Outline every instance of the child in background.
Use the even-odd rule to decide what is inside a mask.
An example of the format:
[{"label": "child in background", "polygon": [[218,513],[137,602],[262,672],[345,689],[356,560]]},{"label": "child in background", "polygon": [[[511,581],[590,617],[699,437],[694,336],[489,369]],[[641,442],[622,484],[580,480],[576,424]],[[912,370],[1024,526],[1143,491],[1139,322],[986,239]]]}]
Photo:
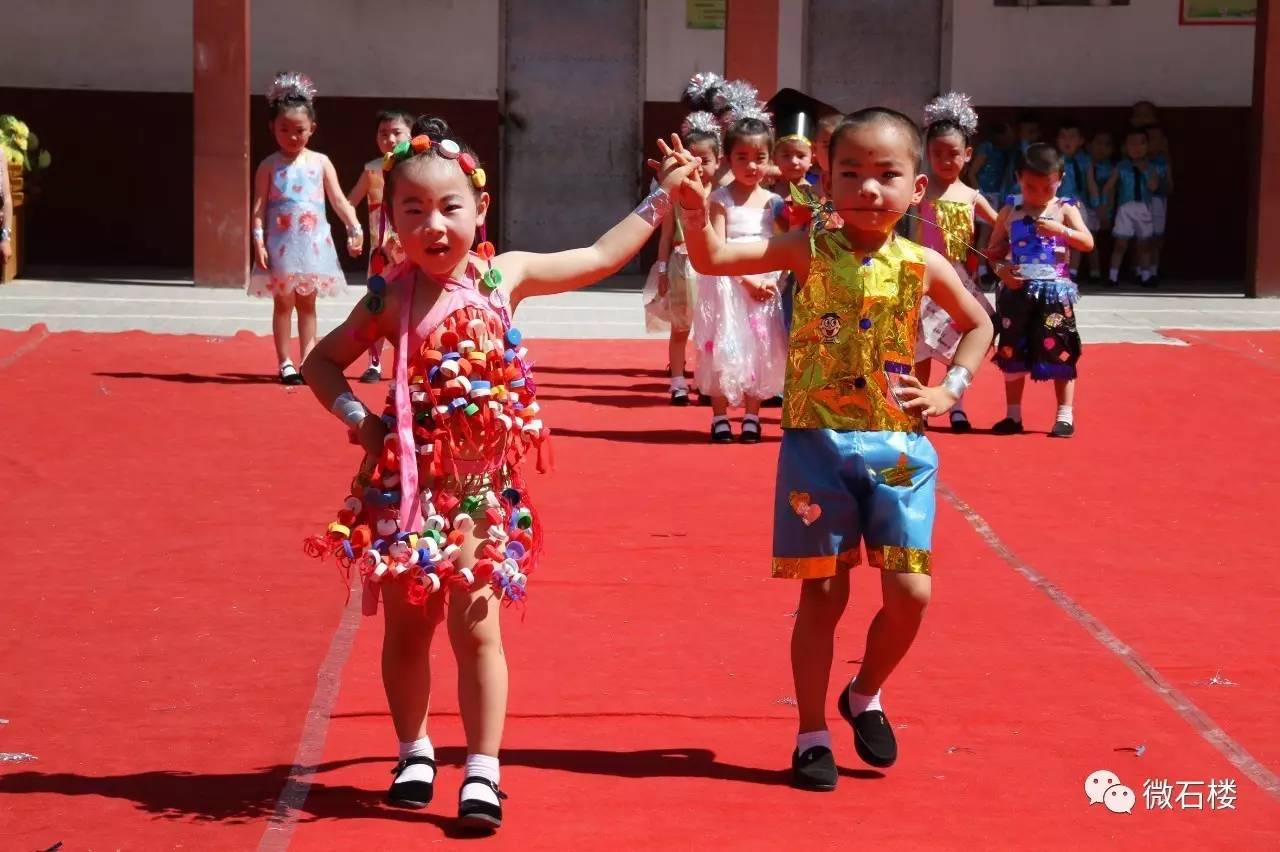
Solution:
[{"label": "child in background", "polygon": [[1108,281],[1109,286],[1118,285],[1121,266],[1130,242],[1135,239],[1134,266],[1142,287],[1153,287],[1153,274],[1150,268],[1150,246],[1154,231],[1151,200],[1160,182],[1159,170],[1148,160],[1149,143],[1147,131],[1139,128],[1129,128],[1124,139],[1124,157],[1112,173],[1103,190],[1105,194],[1115,199],[1116,210],[1112,233],[1114,238]]},{"label": "child in background", "polygon": [[[1003,206],[1005,176],[1016,140],[1012,125],[1005,121],[993,126],[991,137],[980,143],[975,150],[968,170],[970,182],[975,184],[993,211]],[[985,246],[992,225],[984,220],[976,223],[976,244]],[[985,281],[989,273],[987,259],[979,255],[978,266],[979,281]]]},{"label": "child in background", "polygon": [[270,126],[279,150],[259,163],[254,180],[255,194],[251,216],[255,266],[247,291],[254,296],[271,296],[274,301],[272,329],[281,383],[291,386],[305,383],[288,354],[292,313],[297,310],[301,360],[305,360],[316,342],[315,297],[341,294],[345,289],[345,277],[339,265],[325,209],[326,195],[347,228],[347,250],[355,258],[363,249],[363,234],[354,209],[342,194],[335,169],[327,157],[307,147],[316,127],[314,100],[316,91],[311,79],[297,72],[283,72],[276,77],[266,95],[272,116]]},{"label": "child in background", "polygon": [[[761,401],[782,392],[786,353],[786,343],[779,289],[779,273],[725,276],[708,274],[700,269],[694,336],[699,355],[695,376],[699,391],[712,396],[711,440],[715,443],[732,443],[734,434],[727,415],[729,405],[745,407],[740,434],[741,443],[758,443],[761,439],[759,412]],[[758,241],[772,237],[774,221],[782,206],[781,198],[760,185],[770,161],[773,137],[764,112],[743,107],[725,135],[724,154],[732,169],[733,182],[710,195],[711,220],[717,235],[732,242]]]},{"label": "child in background", "polygon": [[[645,295],[647,329],[653,331],[669,325],[669,341],[670,399],[672,405],[685,406],[689,404],[689,393],[686,377],[686,351],[694,314],[697,274],[690,263],[678,217],[668,216],[662,222],[657,261],[655,265],[656,284],[654,293]],[[704,111],[691,113],[684,119],[680,130],[683,147],[699,160],[703,180],[713,181],[720,159],[719,123],[713,114]]]},{"label": "child in background", "polygon": [[821,190],[823,177],[830,172],[829,154],[831,142],[834,131],[843,122],[845,115],[838,113],[832,113],[821,116],[817,121],[817,133],[813,145],[813,163],[815,180],[811,181]]},{"label": "child in background", "polygon": [[[871,108],[849,115],[833,133],[829,196],[842,220],[834,227],[829,208],[813,206],[811,226],[761,241],[726,243],[707,221],[707,187],[686,178],[677,191],[691,257],[700,269],[725,275],[760,274],[776,268],[794,269],[799,279],[788,354],[782,440],[775,493],[773,577],[802,580],[790,649],[799,723],[791,764],[793,785],[805,790],[831,791],[839,780],[826,718],[826,699],[833,661],[835,632],[849,601],[850,571],[858,565],[864,540],[870,564],[879,570],[883,604],[871,623],[858,675],[838,693],[837,712],[852,728],[857,755],[872,766],[885,768],[897,761],[897,739],[881,704],[881,687],[911,648],[931,594],[931,546],[938,458],[923,430],[922,417],[945,414],[970,381],[991,341],[991,321],[946,259],[895,234],[901,213],[923,197],[927,178],[917,173],[923,146],[920,129],[908,117],[889,109]],[[926,387],[911,374],[920,299],[926,293],[951,313],[966,332],[947,376],[940,387]]]},{"label": "child in background", "polygon": [[1007,160],[1003,184],[1002,200],[1012,194],[1016,195],[1019,191],[1019,184],[1017,176],[1017,169],[1021,158],[1030,146],[1040,141],[1041,135],[1041,126],[1038,114],[1030,110],[1024,110],[1019,112],[1015,120],[1016,132],[1016,146]]},{"label": "child in background", "polygon": [[1103,131],[1094,134],[1089,144],[1090,168],[1087,176],[1088,186],[1088,197],[1084,212],[1085,224],[1095,236],[1096,249],[1087,255],[1091,277],[1096,280],[1104,280],[1102,265],[1103,251],[1102,241],[1110,230],[1114,216],[1114,197],[1104,191],[1115,168],[1113,138],[1109,132]]},{"label": "child in background", "polygon": [[[1085,209],[1088,198],[1088,177],[1090,162],[1089,155],[1083,150],[1084,138],[1079,121],[1069,117],[1060,125],[1057,136],[1057,149],[1061,157],[1063,171],[1061,184],[1058,190],[1058,198],[1077,201],[1081,210]],[[1072,280],[1077,280],[1080,261],[1080,253],[1073,250],[1070,257],[1069,269]]]},{"label": "child in background", "polygon": [[[380,274],[385,266],[403,261],[403,254],[394,231],[383,226],[383,157],[394,149],[397,144],[408,139],[414,118],[403,110],[384,110],[377,115],[376,143],[380,153],[379,157],[366,163],[360,177],[348,196],[348,202],[354,207],[367,198],[368,219],[369,259],[367,273],[368,277]],[[380,359],[383,341],[379,340],[373,343],[369,351],[369,365],[360,378],[361,383],[375,383],[381,379]]]},{"label": "child in background", "polygon": [[1167,138],[1161,126],[1152,124],[1145,128],[1148,135],[1150,160],[1158,175],[1158,183],[1152,194],[1151,203],[1153,232],[1149,254],[1148,269],[1151,275],[1147,284],[1151,287],[1158,286],[1160,261],[1167,221],[1169,196],[1173,193],[1173,178]]},{"label": "child in background", "polygon": [[1073,201],[1056,197],[1062,174],[1061,155],[1050,145],[1034,144],[1024,154],[1018,172],[1022,201],[1003,207],[994,227],[987,254],[993,258],[1007,252],[1011,262],[997,265],[1002,285],[997,295],[998,335],[995,362],[1005,375],[1007,416],[992,427],[995,434],[1017,434],[1023,431],[1021,404],[1027,374],[1037,381],[1053,379],[1059,405],[1050,437],[1068,438],[1074,434],[1073,398],[1081,345],[1074,312],[1079,293],[1074,282],[1066,276],[1068,251],[1092,251],[1094,241]]},{"label": "child in background", "polygon": [[[919,207],[920,217],[911,219],[911,236],[914,241],[940,253],[951,262],[962,283],[982,306],[990,311],[989,303],[975,280],[976,264],[970,269],[970,259],[978,257],[970,248],[974,235],[975,216],[990,224],[996,221],[996,211],[976,189],[965,184],[960,178],[974,151],[968,142],[977,131],[978,117],[966,95],[954,92],[933,99],[924,109],[926,153],[931,177]],[[924,385],[929,383],[933,358],[950,365],[964,332],[945,309],[926,295],[921,298],[920,328],[915,349],[915,375]],[[971,425],[964,410],[962,394],[949,412],[952,431],[969,432]]]}]

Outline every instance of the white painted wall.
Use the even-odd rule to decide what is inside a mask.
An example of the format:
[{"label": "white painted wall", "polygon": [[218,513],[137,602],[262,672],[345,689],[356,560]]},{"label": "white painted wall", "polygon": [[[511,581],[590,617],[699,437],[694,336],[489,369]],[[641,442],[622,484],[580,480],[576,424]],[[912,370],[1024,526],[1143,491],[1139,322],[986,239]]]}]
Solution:
[{"label": "white painted wall", "polygon": [[[316,80],[321,96],[400,96],[495,100],[498,86],[499,0],[253,0],[251,24],[252,57],[251,86],[254,94],[262,94],[275,72],[289,67],[304,70]],[[0,86],[135,91],[190,92],[192,88],[192,0],[40,0],[16,14],[0,16]]]},{"label": "white painted wall", "polygon": [[499,0],[253,0],[251,25],[252,53],[251,83],[254,94],[262,94],[276,71],[288,68],[304,70],[314,78],[321,96],[420,97],[495,100],[498,88]]},{"label": "white painted wall", "polygon": [[85,0],[41,0],[35,3],[15,3],[0,3],[0,86],[20,88],[46,88],[165,92],[190,92],[192,87],[192,0],[112,0],[98,3]]},{"label": "white painted wall", "polygon": [[778,88],[804,89],[804,50],[806,35],[808,4],[807,0],[779,0],[779,22],[777,44]]},{"label": "white painted wall", "polygon": [[1176,0],[1132,0],[1129,6],[998,8],[989,0],[951,0],[951,50],[943,76],[952,88],[966,92],[979,104],[1043,106],[1081,105],[1096,106],[1125,105],[1147,98],[1162,106],[1247,106],[1252,102],[1253,26],[1179,26]]},{"label": "white painted wall", "polygon": [[690,77],[697,71],[711,71],[722,74],[724,70],[724,29],[686,29],[685,0],[647,0],[646,13],[645,99],[651,101],[678,101]]}]

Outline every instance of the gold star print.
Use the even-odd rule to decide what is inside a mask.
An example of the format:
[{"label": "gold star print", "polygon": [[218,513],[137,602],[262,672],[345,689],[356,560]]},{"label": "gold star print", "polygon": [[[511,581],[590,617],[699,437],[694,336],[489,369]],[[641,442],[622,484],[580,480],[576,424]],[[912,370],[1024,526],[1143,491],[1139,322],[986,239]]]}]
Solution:
[{"label": "gold star print", "polygon": [[894,467],[885,469],[877,472],[876,478],[885,484],[896,487],[901,486],[908,487],[913,485],[912,477],[914,473],[920,470],[920,466],[910,465],[906,453],[901,453],[897,463]]}]

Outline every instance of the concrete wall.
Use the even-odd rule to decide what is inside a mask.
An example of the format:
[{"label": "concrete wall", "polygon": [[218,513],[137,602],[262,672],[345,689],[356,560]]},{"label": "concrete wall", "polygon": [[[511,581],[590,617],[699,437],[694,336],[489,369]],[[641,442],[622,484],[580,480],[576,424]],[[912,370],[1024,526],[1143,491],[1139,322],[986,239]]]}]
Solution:
[{"label": "concrete wall", "polygon": [[950,87],[968,93],[978,104],[1123,106],[1144,98],[1163,106],[1248,106],[1251,102],[1254,28],[1250,26],[1179,26],[1178,3],[1168,0],[1132,0],[1129,6],[997,8],[990,0],[950,0],[951,45],[948,66],[944,73]]},{"label": "concrete wall", "polygon": [[[261,95],[275,72],[288,67],[304,70],[316,80],[321,96],[445,98],[461,100],[495,100],[498,86],[499,0],[252,0],[252,91]],[[109,3],[92,3],[85,0],[44,0],[16,15],[6,15],[0,28],[5,45],[0,54],[0,82],[10,88],[73,89],[139,92],[190,92],[192,88],[192,0],[113,0]]]},{"label": "concrete wall", "polygon": [[684,87],[692,74],[698,71],[724,72],[724,29],[688,29],[685,25],[685,0],[648,0],[646,7],[645,101],[676,101],[680,99]]},{"label": "concrete wall", "polygon": [[127,91],[132,92],[190,92],[192,88],[192,6],[190,0],[114,0],[94,3],[83,0],[43,0],[33,4],[4,3],[5,13],[0,14],[0,37],[4,38],[0,58],[0,85],[13,88]]},{"label": "concrete wall", "polygon": [[[844,0],[809,0],[808,29],[806,58],[808,91],[819,99],[847,111],[874,105],[888,106],[914,116],[939,88],[942,0],[861,0],[855,3]],[[981,0],[962,0],[977,5]]]}]

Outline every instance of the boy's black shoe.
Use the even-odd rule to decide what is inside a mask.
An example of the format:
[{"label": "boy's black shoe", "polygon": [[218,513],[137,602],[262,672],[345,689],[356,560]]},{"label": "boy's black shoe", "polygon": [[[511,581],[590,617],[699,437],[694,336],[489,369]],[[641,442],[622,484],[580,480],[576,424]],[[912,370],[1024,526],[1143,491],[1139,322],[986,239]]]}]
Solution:
[{"label": "boy's black shoe", "polygon": [[382,378],[380,368],[371,365],[363,372],[359,378],[360,383],[371,384],[379,382]]},{"label": "boy's black shoe", "polygon": [[[394,779],[386,798],[389,804],[400,807],[420,809],[427,807],[433,797],[433,782],[414,780],[402,782]],[[399,761],[391,771],[397,778],[409,765],[422,764],[430,766],[434,772],[437,766],[433,759],[426,757],[410,757]]]},{"label": "boy's black shoe", "polygon": [[1021,421],[1006,417],[992,426],[992,434],[1003,435],[1021,434],[1023,431],[1023,425]]},{"label": "boy's black shoe", "polygon": [[807,749],[802,756],[798,751],[793,752],[792,761],[792,786],[798,789],[826,792],[833,791],[837,785],[838,774],[832,751],[827,747],[818,745]]},{"label": "boy's black shoe", "polygon": [[502,825],[502,813],[501,800],[508,798],[497,785],[488,779],[477,776],[469,776],[464,779],[462,787],[474,783],[487,785],[493,790],[499,800],[497,805],[478,799],[460,799],[458,815],[459,823],[465,828],[489,832],[495,831]]},{"label": "boy's black shoe", "polygon": [[879,710],[867,710],[853,717],[848,699],[848,687],[842,689],[838,701],[838,712],[853,728],[855,748],[860,758],[869,765],[879,768],[888,768],[896,762],[897,756],[896,738],[885,714]]},{"label": "boy's black shoe", "polygon": [[1074,436],[1074,425],[1065,421],[1056,421],[1049,434],[1050,437],[1063,438],[1068,438]]}]

